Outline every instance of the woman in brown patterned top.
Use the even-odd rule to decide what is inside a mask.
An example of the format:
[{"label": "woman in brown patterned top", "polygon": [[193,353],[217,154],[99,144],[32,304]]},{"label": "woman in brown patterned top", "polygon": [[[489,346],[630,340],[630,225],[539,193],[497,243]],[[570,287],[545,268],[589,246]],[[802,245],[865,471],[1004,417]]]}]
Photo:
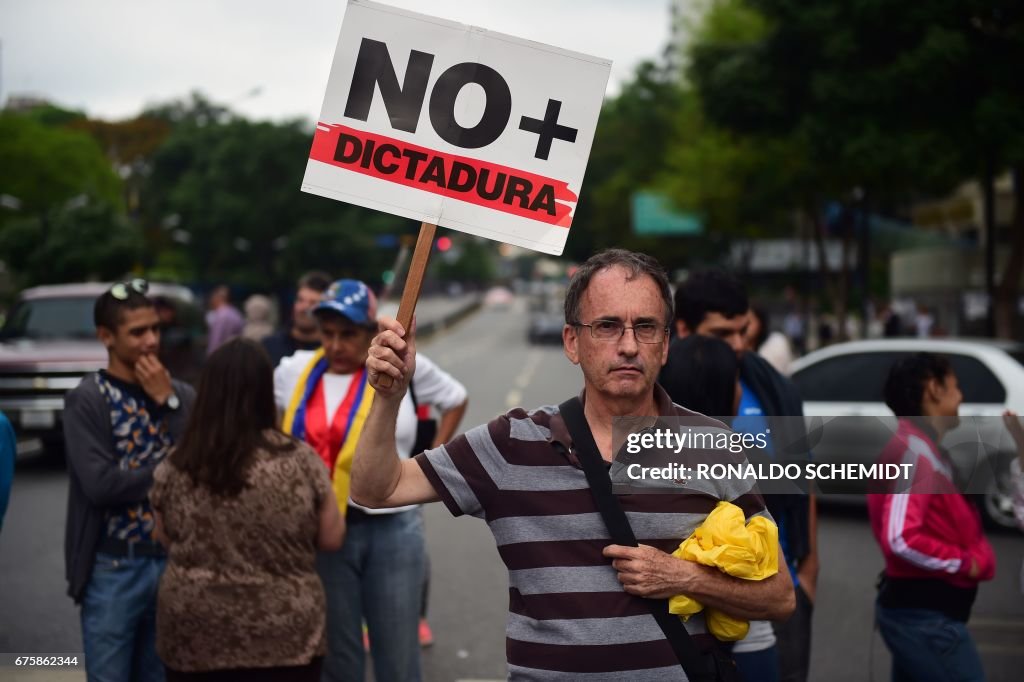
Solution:
[{"label": "woman in brown patterned top", "polygon": [[261,347],[252,341],[236,339],[219,348],[207,361],[187,430],[177,449],[157,468],[150,498],[156,514],[156,537],[168,547],[170,557],[159,588],[157,612],[157,651],[167,667],[167,680],[318,680],[325,649],[325,605],[323,589],[315,567],[316,550],[339,550],[346,530],[324,465],[312,448],[278,431],[270,363]]}]

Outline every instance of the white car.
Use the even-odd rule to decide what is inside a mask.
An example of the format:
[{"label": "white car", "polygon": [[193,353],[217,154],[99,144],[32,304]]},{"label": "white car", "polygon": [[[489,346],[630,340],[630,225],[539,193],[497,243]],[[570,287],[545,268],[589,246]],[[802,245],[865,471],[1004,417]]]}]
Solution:
[{"label": "white car", "polygon": [[[791,368],[791,377],[801,393],[807,418],[846,416],[879,417],[891,433],[895,419],[883,400],[883,387],[889,369],[897,359],[918,352],[936,353],[949,358],[964,397],[959,414],[963,418],[961,427],[949,433],[943,441],[954,460],[959,475],[967,477],[969,491],[977,491],[984,496],[983,513],[987,521],[998,527],[1015,527],[1012,509],[1009,464],[1015,454],[1012,441],[999,419],[1006,408],[1024,414],[1024,345],[996,340],[892,338],[841,343],[811,353],[795,361]],[[815,458],[823,461],[861,459],[869,456],[870,448],[851,448],[834,437],[814,447]]]}]

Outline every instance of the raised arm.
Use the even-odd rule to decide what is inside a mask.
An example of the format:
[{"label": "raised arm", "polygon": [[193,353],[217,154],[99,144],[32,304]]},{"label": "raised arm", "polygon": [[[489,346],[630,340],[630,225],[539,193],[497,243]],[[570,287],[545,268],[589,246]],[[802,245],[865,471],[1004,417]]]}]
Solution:
[{"label": "raised arm", "polygon": [[[368,380],[376,393],[356,449],[352,472],[351,497],[358,504],[371,508],[394,507],[436,501],[440,499],[418,464],[413,460],[400,460],[394,440],[398,411],[415,369],[415,346],[414,333],[410,333],[407,340],[405,330],[392,318],[384,317],[379,321],[380,331],[371,344],[367,357]],[[381,385],[381,376],[392,377],[392,385],[386,388]]]}]

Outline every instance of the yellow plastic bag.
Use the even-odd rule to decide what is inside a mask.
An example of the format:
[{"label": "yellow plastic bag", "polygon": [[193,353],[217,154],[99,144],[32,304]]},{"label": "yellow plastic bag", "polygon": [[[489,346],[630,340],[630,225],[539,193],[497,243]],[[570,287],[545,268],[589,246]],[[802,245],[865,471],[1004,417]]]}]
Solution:
[{"label": "yellow plastic bag", "polygon": [[[755,517],[746,524],[743,511],[735,505],[722,500],[690,537],[683,541],[672,556],[714,567],[734,577],[751,580],[762,580],[778,572],[778,530],[775,524],[765,517]],[[731,617],[715,609],[708,609],[706,620],[709,632],[721,641],[736,641],[746,636],[749,626],[747,621]],[[669,611],[685,619],[703,609],[703,604],[685,595],[676,595],[669,600]]]}]

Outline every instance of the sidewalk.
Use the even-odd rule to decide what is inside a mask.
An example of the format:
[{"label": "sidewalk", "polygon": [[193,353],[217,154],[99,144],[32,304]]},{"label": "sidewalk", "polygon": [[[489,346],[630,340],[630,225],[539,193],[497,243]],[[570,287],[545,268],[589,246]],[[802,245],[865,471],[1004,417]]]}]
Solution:
[{"label": "sidewalk", "polygon": [[[482,294],[468,293],[453,297],[436,295],[422,298],[418,301],[416,309],[417,329],[418,338],[424,338],[454,324],[480,307],[482,303]],[[379,314],[396,317],[400,301],[389,301],[379,305]]]},{"label": "sidewalk", "polygon": [[84,666],[76,669],[36,668],[0,667],[0,682],[81,682],[86,680],[86,676]]}]

